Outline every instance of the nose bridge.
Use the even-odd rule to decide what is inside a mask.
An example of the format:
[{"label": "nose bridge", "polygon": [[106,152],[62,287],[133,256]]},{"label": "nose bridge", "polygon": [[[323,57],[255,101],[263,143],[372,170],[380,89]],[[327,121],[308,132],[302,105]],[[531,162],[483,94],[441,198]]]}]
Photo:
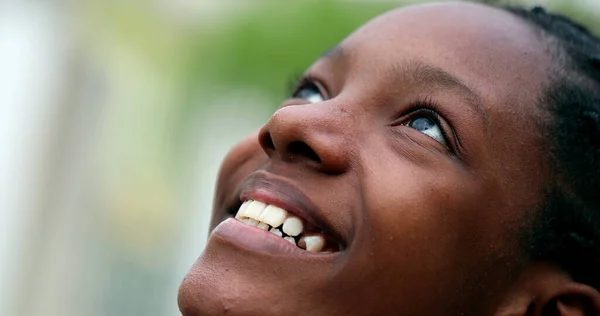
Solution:
[{"label": "nose bridge", "polygon": [[284,107],[275,112],[271,119],[278,123],[277,121],[286,122],[286,128],[297,129],[297,133],[318,134],[330,135],[333,137],[350,137],[348,129],[343,127],[351,124],[352,118],[350,112],[339,105],[322,103],[320,104],[315,104],[297,105]]},{"label": "nose bridge", "polygon": [[317,104],[293,105],[284,107],[275,112],[260,132],[261,144],[269,156],[277,155],[281,158],[288,161],[300,159],[316,166],[323,171],[337,173],[342,172],[348,168],[351,160],[353,133],[352,129],[354,118],[348,110],[339,105],[325,102]]}]

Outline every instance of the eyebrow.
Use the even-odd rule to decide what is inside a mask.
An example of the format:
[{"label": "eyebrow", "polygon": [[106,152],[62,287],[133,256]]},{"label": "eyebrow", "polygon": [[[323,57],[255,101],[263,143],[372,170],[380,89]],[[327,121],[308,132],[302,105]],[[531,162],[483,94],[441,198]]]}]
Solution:
[{"label": "eyebrow", "polygon": [[344,49],[339,45],[337,45],[333,47],[324,52],[318,59],[336,59],[341,58],[344,54]]},{"label": "eyebrow", "polygon": [[[388,68],[391,76],[390,78],[396,78],[400,82],[405,82],[408,80],[422,86],[444,88],[450,90],[454,90],[464,95],[468,106],[482,118],[486,127],[489,125],[489,115],[483,104],[482,97],[475,92],[459,79],[445,70],[437,66],[432,65],[417,61],[398,64]],[[342,46],[336,45],[322,54],[319,59],[342,60],[346,58],[346,53]]]},{"label": "eyebrow", "polygon": [[[451,90],[455,90],[464,95],[468,105],[477,113],[481,116],[486,125],[489,125],[489,118],[488,113],[483,104],[481,96],[476,93],[459,79],[440,67],[417,61],[413,61],[395,65],[389,68],[391,78],[396,78],[400,82],[405,82],[408,80],[422,86],[445,88]],[[336,45],[323,53],[318,59],[324,59],[337,60],[346,58],[346,54],[344,49],[341,45]]]},{"label": "eyebrow", "polygon": [[482,117],[487,126],[489,122],[488,112],[483,105],[482,97],[475,92],[455,76],[441,68],[420,62],[410,62],[397,65],[389,68],[393,79],[397,78],[402,82],[410,81],[423,86],[437,88],[444,88],[450,90],[454,90],[464,95],[468,106]]}]

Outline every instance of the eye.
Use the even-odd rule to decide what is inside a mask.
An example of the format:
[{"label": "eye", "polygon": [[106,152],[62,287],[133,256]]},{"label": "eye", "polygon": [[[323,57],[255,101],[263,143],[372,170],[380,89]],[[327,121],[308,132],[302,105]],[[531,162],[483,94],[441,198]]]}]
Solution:
[{"label": "eye", "polygon": [[314,82],[310,81],[306,81],[299,84],[299,86],[296,90],[292,95],[292,98],[303,99],[311,103],[324,102],[325,98],[318,86]]},{"label": "eye", "polygon": [[447,146],[446,138],[444,135],[444,133],[439,121],[438,114],[429,110],[425,110],[421,113],[417,113],[410,119],[406,125],[429,136],[445,146]]}]

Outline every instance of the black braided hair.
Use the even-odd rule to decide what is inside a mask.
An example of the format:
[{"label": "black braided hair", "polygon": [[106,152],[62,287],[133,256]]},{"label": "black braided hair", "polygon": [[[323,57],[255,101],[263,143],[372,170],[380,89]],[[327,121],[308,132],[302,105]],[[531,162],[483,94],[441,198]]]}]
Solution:
[{"label": "black braided hair", "polygon": [[545,204],[528,235],[527,244],[528,253],[532,260],[549,261],[558,265],[568,272],[575,280],[600,289],[600,39],[592,34],[587,28],[564,16],[550,13],[539,7],[531,9],[504,6],[503,9],[521,18],[540,31],[542,38],[546,40],[552,53],[553,63],[550,70],[552,74],[551,82],[540,97],[540,104],[550,115],[550,122],[543,131],[550,153],[550,163],[552,167],[552,178]]}]

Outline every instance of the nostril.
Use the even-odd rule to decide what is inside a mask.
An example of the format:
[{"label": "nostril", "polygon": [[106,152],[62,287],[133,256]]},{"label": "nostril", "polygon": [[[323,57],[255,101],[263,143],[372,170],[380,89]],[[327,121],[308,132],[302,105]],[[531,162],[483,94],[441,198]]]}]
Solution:
[{"label": "nostril", "polygon": [[259,143],[266,153],[270,155],[271,152],[275,151],[275,145],[270,132],[267,131],[263,129],[259,133]]},{"label": "nostril", "polygon": [[300,141],[293,141],[295,142],[291,142],[288,146],[288,150],[291,155],[293,155],[300,156],[319,163],[321,162],[321,160],[317,153],[309,146],[305,143]]}]

